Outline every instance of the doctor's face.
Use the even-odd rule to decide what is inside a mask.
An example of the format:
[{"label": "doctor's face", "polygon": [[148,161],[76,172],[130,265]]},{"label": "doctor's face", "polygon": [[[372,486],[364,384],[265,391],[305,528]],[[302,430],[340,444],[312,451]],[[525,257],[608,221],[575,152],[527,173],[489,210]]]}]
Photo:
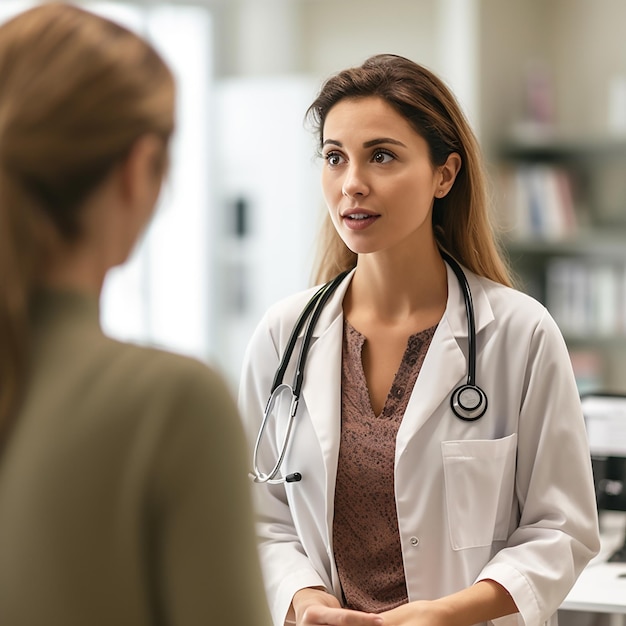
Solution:
[{"label": "doctor's face", "polygon": [[434,197],[442,192],[442,170],[433,166],[427,142],[413,128],[405,118],[383,99],[375,97],[341,100],[329,110],[324,124],[322,153],[325,161],[322,176],[323,193],[335,228],[347,247],[357,254],[373,253],[398,247],[408,246],[412,249],[433,238],[431,218]]}]

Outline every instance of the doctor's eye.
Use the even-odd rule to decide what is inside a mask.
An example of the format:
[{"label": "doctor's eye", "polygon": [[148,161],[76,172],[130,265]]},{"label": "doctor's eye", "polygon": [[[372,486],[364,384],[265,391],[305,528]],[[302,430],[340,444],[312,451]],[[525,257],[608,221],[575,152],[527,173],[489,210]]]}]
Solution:
[{"label": "doctor's eye", "polygon": [[341,154],[337,152],[331,152],[333,151],[327,153],[324,157],[329,166],[336,166],[341,164],[344,160]]},{"label": "doctor's eye", "polygon": [[383,164],[387,163],[396,158],[394,154],[387,150],[377,149],[372,156],[372,161],[378,164]]}]

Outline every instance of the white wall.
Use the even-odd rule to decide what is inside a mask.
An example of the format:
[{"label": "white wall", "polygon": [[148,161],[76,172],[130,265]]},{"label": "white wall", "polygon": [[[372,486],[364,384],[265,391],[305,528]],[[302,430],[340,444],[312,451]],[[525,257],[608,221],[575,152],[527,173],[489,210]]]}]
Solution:
[{"label": "white wall", "polygon": [[[624,89],[626,78],[626,38],[623,33],[626,22],[626,2],[622,0],[552,0],[555,7],[555,31],[559,34],[555,41],[554,60],[557,81],[556,86],[557,109],[561,126],[567,133],[604,134],[613,132],[609,121],[611,83],[616,79],[621,81]],[[626,104],[622,101],[621,106],[626,108]]]},{"label": "white wall", "polygon": [[[315,92],[316,84],[308,76],[292,74],[260,78],[250,77],[223,79],[216,84],[216,140],[214,146],[217,167],[216,190],[219,200],[219,244],[215,249],[219,283],[213,294],[217,309],[216,351],[232,382],[236,386],[240,370],[242,356],[251,333],[268,307],[279,299],[309,286],[314,252],[314,241],[323,210],[318,181],[318,169],[314,160],[314,138],[303,128],[303,115]],[[235,233],[236,202],[244,202],[246,215],[245,233]]]}]

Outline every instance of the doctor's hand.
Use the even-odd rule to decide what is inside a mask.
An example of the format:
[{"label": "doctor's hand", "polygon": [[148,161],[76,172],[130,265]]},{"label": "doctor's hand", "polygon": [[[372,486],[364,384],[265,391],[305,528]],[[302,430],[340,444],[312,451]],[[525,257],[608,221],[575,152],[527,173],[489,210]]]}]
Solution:
[{"label": "doctor's hand", "polygon": [[380,614],[384,621],[384,626],[450,626],[451,624],[446,613],[441,611],[436,603],[428,601],[414,601]]},{"label": "doctor's hand", "polygon": [[383,620],[379,615],[350,610],[342,608],[337,598],[320,588],[306,588],[298,591],[294,596],[292,606],[295,616],[295,626],[383,626]]},{"label": "doctor's hand", "polygon": [[505,588],[495,581],[488,579],[483,579],[465,589],[432,601],[413,601],[386,612],[379,614],[384,618],[384,626],[467,626],[496,619],[503,616],[516,613],[518,609],[514,601]]}]

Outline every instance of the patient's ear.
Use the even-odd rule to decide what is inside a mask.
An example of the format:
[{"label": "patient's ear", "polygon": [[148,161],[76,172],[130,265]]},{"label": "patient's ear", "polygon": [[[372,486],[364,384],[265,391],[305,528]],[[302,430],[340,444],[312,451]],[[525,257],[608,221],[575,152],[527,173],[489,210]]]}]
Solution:
[{"label": "patient's ear", "polygon": [[162,139],[155,134],[144,134],[135,141],[121,165],[120,170],[120,190],[125,204],[132,210],[136,210],[147,221],[153,210],[159,196],[167,160],[167,149]]}]

